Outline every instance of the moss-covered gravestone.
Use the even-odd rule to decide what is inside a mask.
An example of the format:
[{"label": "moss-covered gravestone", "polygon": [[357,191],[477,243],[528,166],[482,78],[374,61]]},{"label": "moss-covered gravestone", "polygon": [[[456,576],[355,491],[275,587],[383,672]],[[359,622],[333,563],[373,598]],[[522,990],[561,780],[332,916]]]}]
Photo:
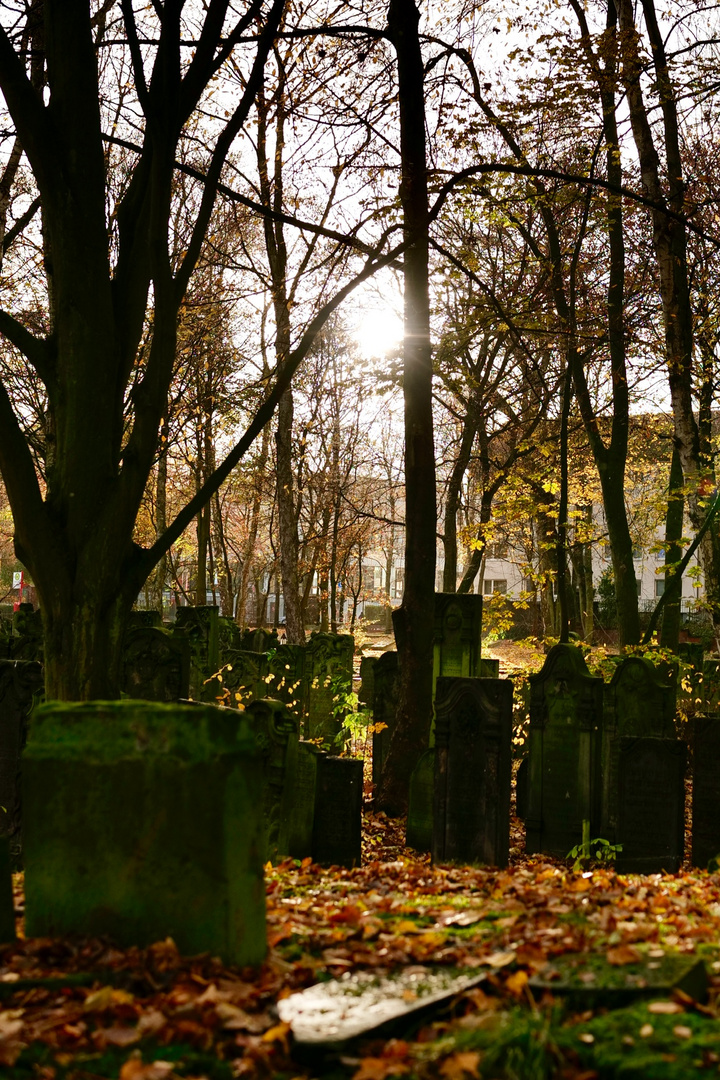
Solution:
[{"label": "moss-covered gravestone", "polygon": [[373,723],[372,745],[373,749],[372,770],[372,779],[376,789],[379,785],[385,760],[387,756],[390,741],[395,725],[398,691],[398,667],[397,652],[389,651],[384,653],[375,661],[374,674]]},{"label": "moss-covered gravestone", "polygon": [[132,631],[147,628],[162,628],[162,613],[156,609],[134,609],[129,614],[126,624],[126,631]]},{"label": "moss-covered gravestone", "polygon": [[187,637],[179,633],[171,634],[166,630],[148,625],[131,630],[124,636],[123,647],[122,690],[129,698],[168,703],[180,701],[189,697],[190,663],[190,646]]},{"label": "moss-covered gravestone", "polygon": [[30,710],[43,693],[43,674],[41,664],[35,661],[17,661],[5,660],[0,662],[0,836],[7,836],[13,865],[18,866],[21,862],[21,754],[26,742]]},{"label": "moss-covered gravestone", "polygon": [[435,761],[435,747],[424,751],[410,777],[406,841],[407,845],[418,851],[427,852],[432,850]]},{"label": "moss-covered gravestone", "polygon": [[276,863],[279,855],[288,853],[280,851],[279,838],[281,823],[281,810],[291,744],[297,744],[299,737],[299,722],[282,702],[268,698],[253,701],[245,710],[245,716],[255,736],[263,764],[265,776],[263,806],[266,834],[266,849],[264,858]]},{"label": "moss-covered gravestone", "polygon": [[617,838],[618,792],[618,766],[621,738],[642,737],[676,740],[674,721],[676,706],[676,683],[672,673],[667,667],[657,667],[644,657],[630,657],[622,660],[616,668],[609,684],[605,687],[602,741],[602,811],[598,836],[615,843]]},{"label": "moss-covered gravestone", "polygon": [[589,820],[591,837],[598,836],[600,792],[599,775],[603,680],[590,676],[580,648],[569,644],[559,644],[551,649],[540,672],[530,676],[529,772],[526,829],[526,849],[529,854],[541,852],[563,858],[583,838],[583,820]]},{"label": "moss-covered gravestone", "polygon": [[714,714],[709,716],[695,716],[693,723],[693,775],[692,798],[692,864],[706,870],[710,861],[720,856],[720,715]]},{"label": "moss-covered gravestone", "polygon": [[434,862],[452,861],[500,866],[507,865],[509,849],[513,685],[509,680],[457,678],[439,677],[436,690],[436,732],[432,855]]},{"label": "moss-covered gravestone", "polygon": [[43,662],[44,656],[44,636],[41,611],[35,609],[31,603],[21,603],[13,615],[12,626],[12,659],[19,660]]},{"label": "moss-covered gravestone", "polygon": [[241,640],[242,636],[240,628],[233,618],[225,616],[218,616],[218,636],[219,664],[221,666],[228,662],[230,652],[241,648]]},{"label": "moss-covered gravestone", "polygon": [[289,740],[285,780],[280,812],[280,821],[278,835],[278,851],[280,855],[287,855],[297,859],[313,857],[313,833],[319,761],[327,755],[313,742]]},{"label": "moss-covered gravestone", "polygon": [[529,771],[528,773],[529,760],[526,755],[520,762],[516,774],[516,816],[524,822],[527,816]]},{"label": "moss-covered gravestone", "polygon": [[218,609],[216,605],[193,607],[189,606],[177,608],[175,625],[176,629],[185,631],[190,644],[190,693],[193,699],[204,701],[214,701],[221,690],[221,682],[214,679],[219,670],[219,642]]},{"label": "moss-covered gravestone", "polygon": [[684,851],[684,822],[686,746],[682,741],[647,737],[620,739],[618,762],[618,804],[617,839],[623,850],[617,855],[616,866],[620,873],[677,873],[682,864]]},{"label": "moss-covered gravestone", "polygon": [[463,677],[476,677],[480,675],[481,659],[482,595],[471,594],[435,593],[434,633],[433,696],[437,679],[442,676]]},{"label": "moss-covered gravestone", "polygon": [[253,630],[248,629],[243,633],[237,646],[244,650],[256,652],[265,652],[271,649],[278,648],[280,644],[277,631],[273,629],[262,628],[258,628]]},{"label": "moss-covered gravestone", "polygon": [[301,645],[293,645],[283,644],[267,653],[269,673],[272,677],[268,682],[268,693],[273,697],[284,702],[290,710],[301,721],[303,717],[305,696],[304,691],[305,647]]},{"label": "moss-covered gravestone", "polygon": [[343,698],[352,691],[354,640],[353,636],[314,632],[305,648],[305,734],[308,739],[322,739],[324,745],[331,748],[336,746],[341,729]]},{"label": "moss-covered gravestone", "polygon": [[124,702],[48,703],[36,709],[23,759],[23,796],[27,936],[108,935],[122,946],[145,945],[171,936],[184,955],[209,952],[228,963],[255,964],[265,955],[265,913],[262,863],[264,842],[262,811],[263,774],[255,739],[241,712],[206,707]]}]

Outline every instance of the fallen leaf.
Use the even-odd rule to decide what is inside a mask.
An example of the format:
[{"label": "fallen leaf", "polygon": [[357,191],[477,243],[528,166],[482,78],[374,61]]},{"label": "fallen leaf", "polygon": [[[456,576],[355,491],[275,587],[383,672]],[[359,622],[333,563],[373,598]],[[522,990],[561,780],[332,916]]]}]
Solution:
[{"label": "fallen leaf", "polygon": [[487,957],[483,958],[483,963],[484,963],[494,968],[500,968],[506,966],[511,963],[516,959],[516,951],[504,951],[494,953]]},{"label": "fallen leaf", "polygon": [[679,1038],[690,1038],[692,1035],[692,1029],[685,1025],[676,1025],[673,1029],[673,1033]]},{"label": "fallen leaf", "polygon": [[462,1052],[458,1051],[445,1059],[440,1066],[439,1072],[447,1080],[461,1080],[468,1075],[477,1078],[480,1059],[480,1053],[472,1051]]},{"label": "fallen leaf", "polygon": [[641,954],[638,949],[631,945],[626,944],[622,944],[607,950],[606,958],[609,964],[616,966],[623,966],[638,962],[642,959]]},{"label": "fallen leaf", "polygon": [[119,1080],[168,1080],[173,1074],[173,1068],[172,1063],[160,1060],[145,1064],[139,1051],[135,1051],[122,1066],[119,1073]]},{"label": "fallen leaf", "polygon": [[649,1013],[660,1015],[671,1015],[684,1012],[685,1011],[682,1005],[675,1001],[664,1000],[650,1002],[647,1007]]},{"label": "fallen leaf", "polygon": [[654,1030],[653,1026],[651,1024],[647,1023],[640,1028],[639,1035],[643,1038],[649,1038],[653,1034]]},{"label": "fallen leaf", "polygon": [[515,996],[519,996],[528,984],[528,975],[524,970],[520,970],[508,976],[505,982],[506,989]]},{"label": "fallen leaf", "polygon": [[353,1076],[352,1080],[385,1080],[389,1077],[401,1075],[410,1071],[409,1065],[402,1061],[385,1058],[368,1057],[361,1059],[358,1069]]}]

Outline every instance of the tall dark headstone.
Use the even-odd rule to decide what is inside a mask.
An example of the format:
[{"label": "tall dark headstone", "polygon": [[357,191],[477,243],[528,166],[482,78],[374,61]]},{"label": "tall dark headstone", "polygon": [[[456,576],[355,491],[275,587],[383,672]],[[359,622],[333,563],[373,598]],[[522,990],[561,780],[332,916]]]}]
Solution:
[{"label": "tall dark headstone", "polygon": [[218,639],[219,661],[221,666],[228,662],[230,652],[241,648],[241,633],[240,628],[233,618],[225,616],[218,616]]},{"label": "tall dark headstone", "polygon": [[720,714],[696,716],[693,722],[693,774],[692,799],[692,864],[706,870],[709,861],[720,856]]},{"label": "tall dark headstone", "polygon": [[215,678],[219,671],[218,612],[217,605],[178,607],[175,622],[175,630],[185,630],[190,644],[190,692],[193,699],[210,702],[216,699],[221,690],[221,681]]},{"label": "tall dark headstone", "polygon": [[378,658],[371,656],[362,656],[360,660],[360,687],[358,693],[358,699],[359,703],[365,706],[373,707],[374,699],[374,669]]},{"label": "tall dark headstone", "polygon": [[10,944],[15,941],[16,935],[14,905],[12,882],[12,869],[9,838],[5,836],[0,836],[0,945]]},{"label": "tall dark headstone", "polygon": [[507,865],[509,850],[513,686],[509,680],[440,677],[437,682],[435,703],[436,715],[433,839],[433,862],[451,861],[499,866]]},{"label": "tall dark headstone", "polygon": [[529,785],[529,760],[527,756],[520,761],[516,775],[516,815],[520,820],[525,821],[527,817],[528,809]]},{"label": "tall dark headstone", "polygon": [[352,691],[354,640],[352,636],[316,632],[311,635],[305,651],[305,685],[306,691],[305,736],[310,739],[322,739],[324,745],[331,748],[336,746],[341,729],[343,697]]},{"label": "tall dark headstone", "polygon": [[323,756],[317,760],[317,780],[313,834],[313,861],[325,866],[337,865],[350,868],[361,864],[363,774],[363,761],[358,759]]},{"label": "tall dark headstone", "polygon": [[433,691],[437,680],[440,676],[479,677],[481,664],[482,595],[471,594],[435,593]]},{"label": "tall dark headstone", "polygon": [[299,739],[299,722],[281,701],[265,698],[251,703],[244,711],[251,730],[255,735],[265,773],[265,782],[263,800],[263,810],[266,834],[266,849],[265,858],[277,863],[279,856],[287,853],[280,850],[281,811],[291,743],[297,743]]},{"label": "tall dark headstone", "polygon": [[617,835],[618,793],[618,767],[620,740],[626,737],[644,737],[675,740],[676,682],[667,666],[658,667],[645,658],[628,656],[617,665],[609,684],[605,687],[602,744],[602,811],[599,835],[613,843]]},{"label": "tall dark headstone", "polygon": [[679,740],[644,737],[626,737],[620,739],[618,763],[618,811],[617,840],[623,847],[616,860],[617,870],[622,873],[677,873],[682,864],[684,849],[684,821],[686,745]]},{"label": "tall dark headstone", "polygon": [[22,819],[21,796],[21,755],[27,738],[28,718],[34,704],[41,698],[43,690],[43,673],[41,663],[34,661],[6,661],[0,661],[0,835],[7,837],[13,865],[20,866],[22,849],[21,834]]},{"label": "tall dark headstone", "polygon": [[374,670],[373,720],[372,750],[373,754],[372,767],[372,777],[375,788],[379,785],[385,760],[395,723],[398,689],[398,669],[397,652],[389,651],[384,653],[376,660]]},{"label": "tall dark headstone", "polygon": [[171,634],[163,629],[151,626],[146,626],[131,630],[125,636],[123,644],[123,677],[122,690],[129,698],[170,703],[188,698],[190,673],[190,646],[186,636],[179,634]]},{"label": "tall dark headstone", "polygon": [[298,719],[303,720],[305,700],[305,645],[283,644],[266,654],[268,658],[269,671],[273,678],[269,683],[269,693],[274,697],[283,701]]},{"label": "tall dark headstone", "polygon": [[559,644],[550,649],[541,672],[530,676],[529,778],[526,829],[526,849],[529,854],[545,853],[564,858],[570,849],[582,841],[584,820],[589,820],[591,837],[598,836],[600,794],[599,776],[603,681],[590,675],[580,648],[569,644]]},{"label": "tall dark headstone", "polygon": [[134,609],[129,614],[126,625],[126,631],[132,631],[149,627],[156,628],[162,628],[162,614],[159,610],[153,609]]},{"label": "tall dark headstone", "polygon": [[408,846],[418,851],[427,852],[432,851],[435,760],[435,748],[433,747],[423,753],[411,775],[409,787],[409,795],[406,840]]},{"label": "tall dark headstone", "polygon": [[327,756],[316,744],[301,740],[297,742],[291,739],[288,744],[284,789],[281,803],[278,836],[278,853],[297,859],[313,857],[313,830],[318,779],[319,761]]},{"label": "tall dark headstone", "polygon": [[255,652],[267,652],[268,650],[278,648],[280,643],[277,631],[261,627],[253,630],[248,629],[242,635],[237,646],[243,650]]}]

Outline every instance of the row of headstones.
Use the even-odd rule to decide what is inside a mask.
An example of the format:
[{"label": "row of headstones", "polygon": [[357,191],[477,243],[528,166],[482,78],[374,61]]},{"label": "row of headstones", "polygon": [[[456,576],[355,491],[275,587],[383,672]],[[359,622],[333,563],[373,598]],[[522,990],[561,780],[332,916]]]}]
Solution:
[{"label": "row of headstones", "polygon": [[282,701],[305,723],[305,735],[334,745],[340,732],[343,698],[352,691],[353,636],[314,632],[305,646],[281,644],[275,632],[259,629],[242,633],[232,619],[220,617],[215,606],[179,608],[172,632],[161,628],[159,612],[134,612],[124,646],[124,692],[133,698],[168,702],[188,699],[210,702],[224,699],[230,706],[245,706],[260,698],[271,697]]},{"label": "row of headstones", "polygon": [[[636,657],[621,661],[609,685],[590,675],[579,647],[560,645],[551,650],[541,672],[531,678],[529,749],[518,776],[518,809],[526,824],[526,851],[564,857],[584,840],[583,824],[587,821],[592,839],[602,838],[622,847],[615,864],[622,872],[677,872],[683,862],[686,746],[674,730],[675,687],[670,670]],[[411,779],[407,840],[410,847],[432,851],[434,860],[505,865],[508,859],[512,762],[512,681],[480,678],[440,678],[435,698],[435,745],[423,755]],[[720,716],[697,717],[694,723],[693,786],[693,863],[703,867],[720,852]]]},{"label": "row of headstones", "polygon": [[[299,740],[299,723],[282,702],[265,699],[251,704],[245,712],[201,703],[169,705],[136,701],[40,704],[34,711],[22,760],[23,836],[27,932],[28,936],[109,935],[122,945],[145,944],[171,936],[183,953],[210,952],[236,964],[258,963],[265,953],[264,863],[290,855],[326,865],[360,865],[363,762],[332,757],[315,744]],[[5,838],[0,839],[0,942],[14,936],[9,863]]]}]

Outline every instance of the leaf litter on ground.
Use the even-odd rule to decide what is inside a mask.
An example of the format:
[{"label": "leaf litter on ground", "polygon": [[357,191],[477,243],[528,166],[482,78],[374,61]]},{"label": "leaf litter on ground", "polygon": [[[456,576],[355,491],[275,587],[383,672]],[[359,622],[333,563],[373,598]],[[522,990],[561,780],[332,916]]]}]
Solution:
[{"label": "leaf litter on ground", "polygon": [[[720,1027],[715,1006],[720,994],[720,874],[694,873],[624,877],[604,866],[579,874],[557,859],[515,855],[508,869],[430,865],[429,859],[403,847],[403,823],[368,813],[364,829],[372,854],[360,869],[321,869],[307,860],[266,868],[269,957],[259,970],[230,968],[211,956],[181,957],[170,939],[145,948],[120,949],[103,940],[22,939],[0,951],[0,1062],[9,1077],[84,1080],[101,1076],[130,1080],[172,1080],[176,1077],[310,1078],[317,1067],[294,1057],[291,1030],[277,1018],[277,1000],[323,980],[354,972],[375,972],[379,978],[409,966],[446,967],[487,974],[482,985],[457,996],[451,1007],[398,1038],[381,1037],[355,1048],[333,1067],[355,1080],[401,1076],[453,1080],[489,1075],[588,1077],[603,1039],[592,1026],[616,1030],[602,1011],[562,1017],[550,996],[536,1002],[528,982],[552,960],[567,954],[592,954],[620,970],[643,955],[659,958],[669,951],[706,956],[711,991],[707,1005],[679,997],[622,1010],[631,1027],[616,1035],[621,1056],[660,1045],[659,1058],[681,1055],[705,1033],[706,1042],[693,1060],[717,1073],[720,1060]],[[505,1043],[510,1072],[497,1057]]]}]

